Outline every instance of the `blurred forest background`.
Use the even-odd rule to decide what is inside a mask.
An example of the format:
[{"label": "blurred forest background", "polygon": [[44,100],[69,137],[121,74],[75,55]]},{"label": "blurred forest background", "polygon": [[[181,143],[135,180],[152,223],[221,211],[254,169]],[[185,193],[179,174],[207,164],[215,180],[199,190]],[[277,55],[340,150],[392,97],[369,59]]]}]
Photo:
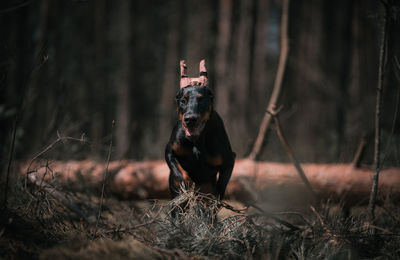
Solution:
[{"label": "blurred forest background", "polygon": [[[215,107],[223,118],[234,150],[240,158],[248,155],[255,139],[272,90],[279,57],[281,2],[277,0],[186,0],[168,1],[160,0],[142,1],[70,0],[58,1],[44,0],[30,1],[8,0],[0,3],[0,125],[0,157],[3,163],[7,160],[15,116],[19,114],[16,135],[15,155],[19,159],[30,158],[59,135],[79,137],[83,136],[91,145],[72,144],[63,146],[58,159],[106,158],[107,150],[112,134],[112,120],[116,121],[114,132],[115,145],[112,159],[128,158],[138,160],[161,159],[173,125],[177,119],[174,98],[178,89],[179,59],[187,59],[189,76],[197,76],[199,59],[206,58],[211,86],[215,95]],[[304,1],[291,1],[289,12],[289,55],[279,104],[285,106],[280,116],[283,129],[298,158],[304,162],[350,162],[364,134],[368,143],[362,161],[372,164],[375,104],[378,73],[378,64],[383,8],[379,0],[346,0],[330,1],[308,0]],[[400,166],[400,128],[398,110],[400,71],[396,63],[400,58],[400,22],[389,25],[388,51],[383,100],[382,123],[383,150],[387,164]],[[271,130],[259,158],[272,161],[288,161],[275,133]]]}]

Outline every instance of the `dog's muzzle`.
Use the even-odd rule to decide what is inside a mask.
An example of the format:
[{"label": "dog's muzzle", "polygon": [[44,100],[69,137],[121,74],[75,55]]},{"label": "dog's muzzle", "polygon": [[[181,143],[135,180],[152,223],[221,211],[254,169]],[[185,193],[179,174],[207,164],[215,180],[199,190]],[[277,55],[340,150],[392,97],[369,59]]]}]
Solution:
[{"label": "dog's muzzle", "polygon": [[185,131],[186,136],[191,137],[199,136],[204,128],[206,123],[204,120],[200,120],[200,116],[197,114],[185,114],[183,118],[183,127]]}]

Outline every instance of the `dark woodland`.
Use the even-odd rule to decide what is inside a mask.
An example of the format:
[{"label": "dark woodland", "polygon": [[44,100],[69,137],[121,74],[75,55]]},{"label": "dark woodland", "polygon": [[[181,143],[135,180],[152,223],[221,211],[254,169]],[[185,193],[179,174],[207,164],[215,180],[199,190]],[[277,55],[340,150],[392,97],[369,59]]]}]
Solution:
[{"label": "dark woodland", "polygon": [[[114,0],[5,0],[0,2],[0,214],[0,258],[11,259],[39,258],[86,259],[104,256],[134,259],[222,259],[226,258],[267,259],[373,258],[386,259],[400,258],[400,209],[397,205],[400,198],[400,81],[400,0],[342,0],[332,1],[310,0],[178,0],[168,1]],[[209,83],[214,95],[214,108],[223,119],[238,165],[227,188],[228,202],[216,200],[187,187],[180,196],[170,202],[164,180],[169,173],[164,160],[164,150],[177,117],[175,96],[179,89],[179,60],[186,59],[189,76],[197,77],[199,60],[206,59]],[[264,117],[271,117],[259,150],[255,149]],[[184,205],[181,222],[169,216],[171,209]],[[280,88],[276,101],[270,104],[277,84]],[[268,172],[273,168],[271,177],[253,177]],[[290,175],[295,177],[297,186],[293,189]],[[320,178],[319,172],[328,174],[325,180]],[[283,50],[287,51],[287,59],[282,60]],[[361,179],[347,177],[350,172]],[[24,236],[31,236],[35,242],[28,241]]]},{"label": "dark woodland", "polygon": [[[112,120],[115,120],[115,152],[112,158],[153,159],[162,158],[164,146],[169,137],[167,132],[176,119],[174,98],[178,89],[179,59],[184,58],[188,61],[189,74],[197,74],[197,64],[203,57],[207,60],[211,87],[215,93],[215,108],[222,115],[234,149],[240,158],[249,154],[273,87],[279,53],[280,1],[171,1],[101,1],[34,1],[14,10],[8,10],[24,1],[4,1],[1,16],[1,121],[2,159],[6,160],[14,117],[22,101],[16,139],[15,154],[16,158],[27,158],[58,136],[57,132],[62,135],[80,137],[83,133],[91,145],[89,151],[71,145],[61,159],[96,157],[104,158],[111,135]],[[293,1],[290,6],[289,33],[290,45],[286,72],[279,104],[284,106],[281,121],[289,139],[302,162],[350,162],[363,135],[367,136],[368,148],[363,160],[372,163],[375,98],[378,75],[378,65],[382,6],[380,1]],[[399,122],[394,126],[398,92],[398,83],[395,57],[399,57],[399,25],[393,22],[390,27],[389,47],[383,99],[382,128],[383,143],[391,138],[390,152],[386,159],[388,163],[399,165]],[[286,156],[276,138],[268,138],[259,159],[285,162]]]}]

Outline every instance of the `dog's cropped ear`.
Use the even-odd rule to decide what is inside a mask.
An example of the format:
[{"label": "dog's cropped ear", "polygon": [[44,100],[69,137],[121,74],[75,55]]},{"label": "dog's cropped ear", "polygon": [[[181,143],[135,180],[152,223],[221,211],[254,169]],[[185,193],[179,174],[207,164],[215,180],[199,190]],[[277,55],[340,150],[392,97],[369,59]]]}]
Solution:
[{"label": "dog's cropped ear", "polygon": [[207,86],[208,88],[208,79],[206,66],[205,61],[205,59],[202,59],[199,64],[199,79],[200,85]]}]

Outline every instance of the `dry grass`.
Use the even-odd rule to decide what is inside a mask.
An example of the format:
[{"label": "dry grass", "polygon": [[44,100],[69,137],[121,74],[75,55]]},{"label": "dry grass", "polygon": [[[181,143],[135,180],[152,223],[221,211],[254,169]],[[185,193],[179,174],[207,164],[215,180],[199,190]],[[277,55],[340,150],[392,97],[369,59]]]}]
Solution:
[{"label": "dry grass", "polygon": [[[395,204],[387,203],[379,208],[375,225],[370,225],[364,213],[367,209],[354,210],[349,217],[343,217],[339,210],[328,204],[321,209],[299,213],[293,212],[285,213],[263,212],[254,208],[244,209],[236,209],[211,197],[197,192],[193,189],[183,190],[182,195],[171,201],[143,201],[139,202],[123,201],[107,196],[103,206],[103,211],[96,234],[94,229],[99,201],[100,191],[74,192],[66,187],[58,187],[55,182],[50,184],[84,212],[87,217],[86,221],[68,208],[61,202],[36,185],[23,186],[24,180],[15,179],[11,187],[8,210],[1,215],[0,232],[0,251],[5,259],[37,258],[84,259],[106,257],[120,259],[135,259],[138,255],[150,259],[182,259],[186,258],[203,259],[238,259],[319,259],[323,258],[336,259],[348,258],[353,259],[363,258],[370,259],[400,259],[400,210]],[[217,215],[221,208],[228,208],[232,214],[223,216]]]},{"label": "dry grass", "polygon": [[265,239],[267,238],[264,233],[268,230],[256,224],[252,218],[247,215],[244,211],[236,210],[237,212],[229,216],[222,218],[218,217],[217,214],[221,207],[229,207],[229,205],[217,201],[213,197],[198,193],[192,189],[184,192],[166,206],[167,213],[164,218],[160,218],[155,224],[155,232],[157,235],[154,244],[158,246],[171,249],[178,248],[194,255],[220,258],[222,256],[229,258],[242,257],[250,258],[253,255],[261,251],[266,243]]}]

